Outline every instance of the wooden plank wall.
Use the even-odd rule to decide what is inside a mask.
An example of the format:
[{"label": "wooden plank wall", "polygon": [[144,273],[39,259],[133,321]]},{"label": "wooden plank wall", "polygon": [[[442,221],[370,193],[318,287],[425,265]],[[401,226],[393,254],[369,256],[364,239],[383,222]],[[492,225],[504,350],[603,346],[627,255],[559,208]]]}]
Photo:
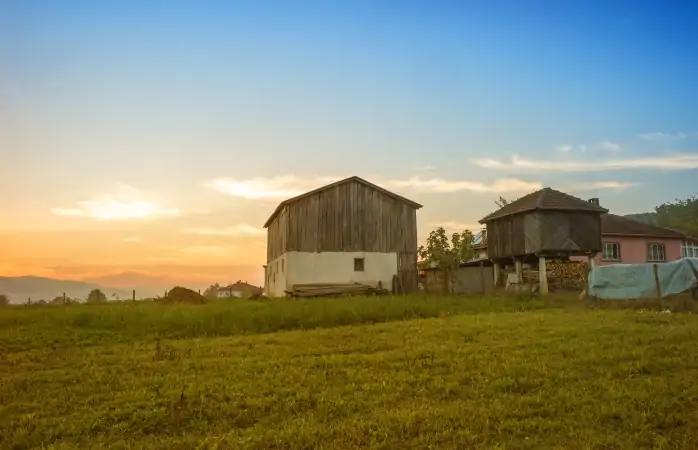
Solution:
[{"label": "wooden plank wall", "polygon": [[593,253],[600,251],[601,242],[600,217],[599,213],[551,211],[537,211],[500,218],[487,223],[488,247],[488,257],[493,258],[508,258],[540,253],[555,253],[560,252],[572,254],[580,254]]},{"label": "wooden plank wall", "polygon": [[267,263],[269,263],[286,251],[288,239],[288,216],[288,205],[277,216],[273,222],[269,225],[267,233]]},{"label": "wooden plank wall", "polygon": [[342,251],[393,252],[416,253],[417,244],[416,225],[416,209],[381,192],[357,182],[350,182],[326,190],[288,205],[289,230],[286,251],[320,252],[327,251]]},{"label": "wooden plank wall", "polygon": [[524,229],[524,214],[509,216],[489,222],[487,224],[487,233],[488,245],[487,250],[489,258],[505,258],[525,254],[526,250],[526,245]]},{"label": "wooden plank wall", "polygon": [[398,272],[402,289],[408,293],[417,289],[417,245],[416,208],[359,182],[349,182],[319,192],[311,196],[297,200],[286,206],[282,212],[268,227],[267,262],[288,251],[317,252],[378,252],[398,254]]}]

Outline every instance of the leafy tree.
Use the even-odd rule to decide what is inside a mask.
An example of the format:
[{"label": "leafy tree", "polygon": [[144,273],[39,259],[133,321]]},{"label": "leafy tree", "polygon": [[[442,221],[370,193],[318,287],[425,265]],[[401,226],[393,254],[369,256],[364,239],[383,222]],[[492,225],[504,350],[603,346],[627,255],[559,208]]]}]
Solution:
[{"label": "leafy tree", "polygon": [[426,246],[420,246],[418,249],[418,254],[421,260],[421,264],[423,268],[432,267],[434,266],[443,270],[446,274],[447,286],[450,291],[451,286],[451,272],[459,266],[460,262],[469,260],[474,257],[473,242],[473,235],[471,231],[465,230],[460,233],[453,233],[450,242],[443,227],[438,227],[430,233],[427,239]]},{"label": "leafy tree", "polygon": [[698,237],[698,196],[694,196],[683,200],[677,199],[673,202],[667,202],[655,208],[657,224],[662,226],[679,230],[694,237]]},{"label": "leafy tree", "polygon": [[99,289],[94,289],[88,294],[87,301],[89,303],[96,303],[105,302],[107,299],[106,295]]},{"label": "leafy tree", "polygon": [[5,306],[10,304],[9,298],[8,296],[4,294],[0,294],[0,306]]},{"label": "leafy tree", "polygon": [[218,290],[220,287],[218,283],[216,283],[210,286],[204,291],[203,296],[204,297],[208,299],[213,299],[217,298],[218,293],[217,295]]},{"label": "leafy tree", "polygon": [[499,199],[494,201],[497,206],[501,208],[509,204],[511,202],[504,198],[505,197],[500,196]]}]

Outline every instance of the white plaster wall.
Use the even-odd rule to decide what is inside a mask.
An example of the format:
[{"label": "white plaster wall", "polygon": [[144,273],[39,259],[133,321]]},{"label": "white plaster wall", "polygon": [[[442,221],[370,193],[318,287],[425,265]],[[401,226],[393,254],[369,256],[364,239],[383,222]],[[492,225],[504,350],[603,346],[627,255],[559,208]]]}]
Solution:
[{"label": "white plaster wall", "polygon": [[288,262],[287,257],[288,253],[285,253],[268,263],[266,270],[265,291],[266,295],[270,297],[277,297],[284,296],[287,285]]},{"label": "white plaster wall", "polygon": [[[323,252],[319,253],[301,252],[289,252],[284,255],[287,259],[287,271],[285,281],[289,290],[293,284],[316,283],[348,283],[355,282],[377,286],[380,280],[384,289],[391,289],[393,276],[397,274],[397,253],[355,252]],[[364,258],[364,271],[354,271],[354,258]]]}]

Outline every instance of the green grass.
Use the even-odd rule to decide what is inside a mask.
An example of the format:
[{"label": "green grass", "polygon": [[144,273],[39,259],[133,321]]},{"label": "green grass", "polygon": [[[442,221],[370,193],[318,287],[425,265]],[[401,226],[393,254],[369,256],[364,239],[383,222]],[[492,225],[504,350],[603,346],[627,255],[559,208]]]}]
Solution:
[{"label": "green grass", "polygon": [[464,297],[412,295],[408,296],[364,297],[293,300],[283,299],[257,301],[245,300],[217,300],[204,305],[178,304],[165,305],[152,302],[110,302],[102,304],[82,304],[66,306],[47,305],[30,307],[16,306],[0,310],[0,344],[5,348],[20,350],[48,346],[80,346],[151,339],[177,339],[266,333],[284,330],[303,329],[374,323],[406,319],[437,317],[452,314],[531,310],[566,305],[566,299],[559,297],[529,300],[524,302],[500,298],[471,298],[464,302]]},{"label": "green grass", "polygon": [[149,304],[0,309],[0,448],[160,448],[164,449],[217,448],[273,449],[278,448],[454,448],[628,448],[698,449],[698,317],[688,314],[666,314],[634,310],[588,309],[556,298],[519,303],[512,299],[418,298],[383,298],[256,302],[197,306]]}]

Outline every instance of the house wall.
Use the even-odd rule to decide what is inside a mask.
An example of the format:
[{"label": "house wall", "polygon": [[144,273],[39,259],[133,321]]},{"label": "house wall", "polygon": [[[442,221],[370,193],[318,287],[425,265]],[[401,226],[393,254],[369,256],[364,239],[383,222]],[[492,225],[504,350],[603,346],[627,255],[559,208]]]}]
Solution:
[{"label": "house wall", "polygon": [[288,254],[284,254],[279,256],[272,261],[268,263],[266,270],[265,291],[265,295],[269,297],[278,297],[285,296],[285,291],[287,288],[288,268]]},{"label": "house wall", "polygon": [[[417,290],[417,238],[416,209],[411,205],[357,181],[350,181],[297,200],[285,206],[268,227],[267,262],[272,262],[284,254],[294,252],[309,254],[323,254],[363,252],[373,254],[380,253],[388,255],[397,254],[397,273],[404,292]],[[276,274],[278,284],[279,271],[268,271],[267,281]],[[352,262],[351,268],[353,272],[353,256],[344,256]],[[270,291],[278,292],[279,288],[270,286]]]},{"label": "house wall", "polygon": [[[665,244],[666,261],[679,260],[682,256],[681,249],[682,239],[661,238],[605,235],[601,237],[603,243],[619,243],[621,260],[603,260],[601,251],[594,259],[597,265],[616,264],[622,263],[627,264],[639,264],[648,262],[647,257],[648,252],[647,245],[651,243],[661,244]],[[582,258],[570,258],[577,260],[586,260],[586,257]]]},{"label": "house wall", "polygon": [[[292,251],[284,254],[270,263],[267,269],[266,295],[272,297],[281,297],[286,295],[286,290],[291,290],[294,284],[333,283],[358,283],[376,286],[380,283],[383,288],[390,290],[392,285],[393,276],[398,274],[398,253],[354,252],[327,252],[317,253]],[[354,271],[354,258],[364,258],[364,271]]]},{"label": "house wall", "polygon": [[[393,276],[398,274],[398,253],[356,252],[329,252],[315,253],[294,251],[287,254],[289,267],[286,283],[290,290],[294,284],[323,283],[350,283],[354,282],[376,286],[380,283],[384,289],[391,289]],[[354,271],[354,258],[364,258],[364,271]]]}]

